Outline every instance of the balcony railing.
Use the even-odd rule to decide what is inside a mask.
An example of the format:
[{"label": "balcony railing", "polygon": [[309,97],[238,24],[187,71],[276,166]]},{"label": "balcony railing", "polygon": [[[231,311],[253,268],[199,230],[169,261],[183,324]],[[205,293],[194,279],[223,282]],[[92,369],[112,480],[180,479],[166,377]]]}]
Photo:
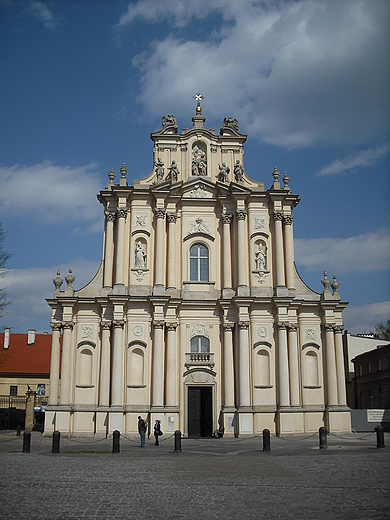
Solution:
[{"label": "balcony railing", "polygon": [[214,353],[186,353],[186,358],[185,365],[187,368],[191,366],[208,366],[211,368],[215,367],[214,366]]}]

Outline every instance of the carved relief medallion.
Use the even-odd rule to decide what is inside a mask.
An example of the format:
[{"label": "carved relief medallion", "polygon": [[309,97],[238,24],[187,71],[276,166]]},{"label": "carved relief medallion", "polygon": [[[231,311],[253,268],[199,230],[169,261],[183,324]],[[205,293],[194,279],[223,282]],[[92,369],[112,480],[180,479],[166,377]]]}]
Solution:
[{"label": "carved relief medallion", "polygon": [[306,341],[315,341],[316,339],[316,329],[314,328],[306,328],[305,331],[305,337]]},{"label": "carved relief medallion", "polygon": [[253,219],[253,226],[254,230],[266,230],[266,217],[264,216],[257,216],[259,217],[254,216]]},{"label": "carved relief medallion", "polygon": [[82,325],[81,328],[81,339],[92,339],[93,337],[93,332],[94,328],[93,325]]},{"label": "carved relief medallion", "polygon": [[263,325],[259,325],[261,326],[257,326],[257,335],[259,339],[264,340],[269,340],[269,336],[268,327]]}]

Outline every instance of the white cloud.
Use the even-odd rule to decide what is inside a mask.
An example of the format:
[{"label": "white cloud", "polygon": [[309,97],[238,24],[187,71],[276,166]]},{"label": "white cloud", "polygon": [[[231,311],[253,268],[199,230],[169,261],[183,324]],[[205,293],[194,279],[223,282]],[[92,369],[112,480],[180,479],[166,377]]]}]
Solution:
[{"label": "white cloud", "polygon": [[387,154],[390,150],[390,143],[388,143],[383,146],[375,149],[363,150],[352,156],[351,155],[343,159],[338,159],[325,166],[318,172],[317,176],[332,175],[337,175],[362,166],[372,166],[378,160]]},{"label": "white cloud", "polygon": [[[138,99],[153,116],[161,115],[161,107],[166,107],[178,117],[187,113],[189,100],[198,89],[205,97],[203,104],[205,115],[222,120],[228,107],[248,131],[258,136],[261,141],[291,148],[310,146],[316,143],[359,143],[381,137],[387,130],[389,114],[389,67],[388,28],[390,4],[363,0],[275,2],[230,1],[185,3],[188,8],[185,12],[183,1],[162,1],[157,3],[143,0],[129,6],[119,23],[122,28],[138,19],[167,25],[166,38],[152,41],[150,52],[137,56],[132,63],[141,69],[141,93]],[[188,33],[193,35],[192,26],[203,23],[200,19],[212,14],[218,9],[224,19],[218,33],[211,30],[208,39],[200,41],[180,38],[168,33],[174,27],[188,26]]]},{"label": "white cloud", "polygon": [[344,239],[338,238],[294,239],[295,249],[295,258],[297,265],[305,266],[311,270],[322,269],[327,269],[332,272],[342,273],[354,271],[371,272],[384,270],[390,268],[390,230],[386,228],[379,228],[378,230],[368,233]]},{"label": "white cloud", "polygon": [[50,10],[45,3],[38,1],[32,1],[26,8],[24,12],[36,18],[43,24],[45,28],[49,29],[53,29],[57,26],[59,22]]},{"label": "white cloud", "polygon": [[15,165],[11,167],[0,167],[1,188],[0,193],[0,215],[35,218],[48,223],[65,222],[88,222],[101,231],[101,221],[102,211],[96,195],[102,187],[98,181],[99,177],[96,171],[96,166],[92,164],[76,168],[56,166],[52,161],[46,161],[32,166]]},{"label": "white cloud", "polygon": [[[2,280],[2,285],[6,286],[6,291],[9,299],[13,301],[13,305],[7,308],[6,313],[2,320],[6,325],[13,328],[19,332],[27,331],[28,328],[34,328],[37,330],[48,330],[50,321],[51,311],[44,299],[52,297],[54,289],[52,280],[56,277],[57,269],[60,268],[62,280],[68,274],[69,266],[60,265],[51,267],[39,268],[15,269],[7,271],[7,276]],[[74,259],[71,264],[73,274],[76,278],[73,286],[76,290],[84,286],[93,278],[97,271],[99,266],[99,261],[91,261],[83,259]],[[64,280],[63,290],[67,286]]]},{"label": "white cloud", "polygon": [[344,327],[352,334],[375,332],[375,326],[379,323],[386,323],[390,316],[390,301],[386,301],[360,306],[352,306],[348,305],[343,314],[344,318]]}]

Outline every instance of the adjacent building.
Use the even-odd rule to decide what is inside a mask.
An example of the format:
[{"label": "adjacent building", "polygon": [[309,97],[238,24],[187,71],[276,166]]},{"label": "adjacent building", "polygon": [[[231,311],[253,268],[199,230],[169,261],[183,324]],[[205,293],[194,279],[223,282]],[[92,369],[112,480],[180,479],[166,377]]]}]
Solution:
[{"label": "adjacent building", "polygon": [[[53,297],[47,300],[51,308],[52,345],[49,405],[46,410],[46,434],[55,430],[74,435],[104,435],[115,430],[128,434],[137,434],[137,416],[147,417],[150,424],[159,419],[165,432],[180,430],[185,436],[208,436],[218,429],[228,436],[258,434],[265,428],[280,434],[315,432],[324,423],[329,431],[350,431],[350,414],[346,400],[342,337],[344,304],[338,293],[339,281],[324,274],[322,295],[310,290],[298,275],[294,262],[293,215],[300,198],[290,190],[288,173],[281,178],[276,166],[269,177],[270,188],[246,175],[244,167],[244,144],[247,136],[239,132],[238,120],[226,117],[218,133],[206,127],[199,102],[190,128],[179,129],[174,115],[163,116],[161,129],[150,136],[153,142],[153,169],[147,177],[128,185],[124,163],[118,175],[111,169],[107,188],[97,194],[105,215],[103,258],[97,274],[87,286],[77,291],[73,289],[74,276],[71,270],[65,278],[66,288],[62,291],[63,279],[58,271]],[[63,345],[61,370],[60,365],[60,337]]]}]

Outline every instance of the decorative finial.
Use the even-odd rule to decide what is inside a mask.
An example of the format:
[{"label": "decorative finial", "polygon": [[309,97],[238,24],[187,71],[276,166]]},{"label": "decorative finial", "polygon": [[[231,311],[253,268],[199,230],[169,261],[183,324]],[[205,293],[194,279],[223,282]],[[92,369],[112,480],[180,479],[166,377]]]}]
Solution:
[{"label": "decorative finial", "polygon": [[200,103],[203,98],[205,97],[198,92],[192,97],[197,101],[196,113],[197,115],[199,114],[200,116],[201,112],[201,107]]},{"label": "decorative finial", "polygon": [[289,186],[288,186],[290,179],[288,176],[286,171],[285,170],[284,177],[282,178],[284,185],[284,189],[286,190],[290,190]]},{"label": "decorative finial", "polygon": [[321,282],[324,288],[324,293],[326,293],[330,292],[329,289],[329,285],[330,287],[331,282],[327,277],[327,270],[324,270],[324,278]]},{"label": "decorative finial", "polygon": [[55,294],[59,293],[60,292],[60,288],[63,283],[63,279],[61,278],[60,277],[60,269],[58,269],[57,272],[57,277],[53,279],[53,283],[55,287]]},{"label": "decorative finial", "polygon": [[72,289],[73,289],[72,285],[75,280],[75,278],[72,274],[72,269],[73,268],[69,267],[69,272],[68,276],[65,277],[65,280],[67,284],[67,288]]},{"label": "decorative finial", "polygon": [[277,167],[275,166],[273,171],[272,174],[274,178],[275,182],[277,182],[279,177],[280,173],[277,169]]},{"label": "decorative finial", "polygon": [[116,175],[113,169],[113,166],[108,174],[109,182],[109,186],[112,186],[114,184],[114,180]]},{"label": "decorative finial", "polygon": [[336,280],[336,276],[337,275],[333,274],[333,282],[332,280],[331,285],[333,292],[333,296],[338,295],[338,289],[341,283]]},{"label": "decorative finial", "polygon": [[120,169],[121,177],[120,182],[120,186],[125,186],[127,185],[126,176],[128,170],[125,165],[124,161]]}]

